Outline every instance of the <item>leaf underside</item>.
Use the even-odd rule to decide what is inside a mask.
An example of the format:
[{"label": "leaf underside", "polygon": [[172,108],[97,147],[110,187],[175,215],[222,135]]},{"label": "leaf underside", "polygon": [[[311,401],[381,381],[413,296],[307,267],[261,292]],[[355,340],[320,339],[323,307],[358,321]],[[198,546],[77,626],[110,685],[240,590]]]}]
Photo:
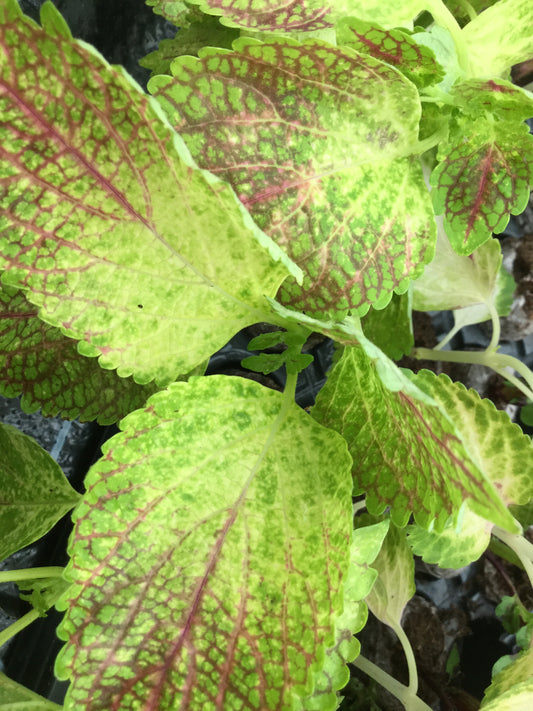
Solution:
[{"label": "leaf underside", "polygon": [[412,513],[419,526],[426,528],[433,522],[436,530],[441,530],[450,515],[456,517],[466,500],[474,511],[492,521],[513,529],[513,522],[489,479],[470,455],[454,425],[438,408],[417,400],[412,394],[403,391],[391,392],[382,383],[370,358],[360,348],[347,348],[318,396],[312,415],[324,425],[341,433],[347,441],[353,461],[354,494],[365,493],[368,511],[378,515],[390,505],[392,521],[403,527]]},{"label": "leaf underside", "polygon": [[184,709],[292,709],[292,693],[306,694],[311,690],[311,671],[322,666],[325,647],[333,643],[333,620],[342,607],[343,577],[348,565],[351,528],[350,461],[343,439],[318,425],[293,403],[284,416],[279,414],[284,396],[245,379],[212,375],[173,385],[151,398],[146,409],[131,414],[120,423],[124,431],[106,444],[103,457],[88,474],[86,495],[75,513],[75,529],[70,546],[71,560],[66,574],[72,585],[62,606],[69,608],[58,633],[67,642],[58,659],[56,674],[71,678],[66,710]]},{"label": "leaf underside", "polygon": [[290,308],[342,318],[349,309],[367,308],[368,302],[385,306],[394,291],[406,290],[408,283],[432,259],[435,237],[433,211],[417,157],[408,157],[417,143],[420,104],[415,87],[396,70],[371,57],[309,39],[304,45],[285,38],[261,43],[243,39],[234,44],[235,52],[204,50],[199,59],[179,58],[172,63],[173,77],[160,76],[150,79],[149,90],[156,96],[199,164],[229,182],[258,225],[279,244],[304,271],[303,286],[288,278],[281,287],[280,298]]},{"label": "leaf underside", "polygon": [[27,289],[27,296],[40,310],[40,317],[80,341],[83,355],[97,356],[103,368],[117,368],[121,376],[133,374],[136,381],[166,383],[191,370],[228,341],[241,328],[258,320],[265,295],[274,295],[291,266],[281,251],[256,227],[228,187],[195,167],[186,148],[164,119],[158,106],[143,94],[133,80],[69,37],[52,5],[45,5],[45,30],[22,16],[14,0],[9,0],[0,12],[0,171],[0,268],[5,269],[3,283]]}]

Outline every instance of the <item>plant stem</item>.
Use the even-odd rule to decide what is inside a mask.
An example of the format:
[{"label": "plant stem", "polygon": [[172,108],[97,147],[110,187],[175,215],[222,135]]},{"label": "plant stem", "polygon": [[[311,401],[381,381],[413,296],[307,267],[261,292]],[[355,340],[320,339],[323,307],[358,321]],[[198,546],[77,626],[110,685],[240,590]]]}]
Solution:
[{"label": "plant stem", "polygon": [[52,566],[48,567],[43,567],[15,570],[0,571],[0,584],[11,582],[15,582],[27,580],[56,577],[61,577],[63,573],[64,569],[63,567]]},{"label": "plant stem", "polygon": [[409,690],[412,695],[416,696],[418,688],[418,673],[415,658],[411,644],[404,630],[400,624],[396,624],[393,628],[400,641],[404,651],[408,667],[409,681]]},{"label": "plant stem", "polygon": [[[417,359],[425,359],[444,362],[469,363],[482,365],[490,368],[503,377],[507,378],[511,382],[529,398],[533,400],[533,374],[526,365],[516,358],[512,356],[497,353],[493,351],[481,351],[477,352],[467,351],[437,351],[432,349],[422,348],[414,348],[410,355]],[[519,380],[506,372],[505,368],[511,368],[517,372],[526,380],[527,386]]]},{"label": "plant stem", "polygon": [[0,648],[20,631],[29,625],[38,618],[41,614],[38,610],[32,609],[27,613],[3,630],[0,634]]},{"label": "plant stem", "polygon": [[430,707],[418,697],[411,693],[410,689],[396,680],[386,672],[360,654],[352,664],[371,677],[392,694],[403,704],[408,711],[431,711]]},{"label": "plant stem", "polygon": [[519,558],[529,578],[531,586],[533,587],[533,545],[525,539],[523,535],[516,534],[512,534],[496,526],[493,529],[493,534],[506,544]]},{"label": "plant stem", "polygon": [[453,39],[459,63],[468,78],[470,75],[470,63],[467,48],[462,35],[461,29],[453,15],[441,0],[428,0],[427,4],[427,8],[433,17],[434,21],[449,32]]}]

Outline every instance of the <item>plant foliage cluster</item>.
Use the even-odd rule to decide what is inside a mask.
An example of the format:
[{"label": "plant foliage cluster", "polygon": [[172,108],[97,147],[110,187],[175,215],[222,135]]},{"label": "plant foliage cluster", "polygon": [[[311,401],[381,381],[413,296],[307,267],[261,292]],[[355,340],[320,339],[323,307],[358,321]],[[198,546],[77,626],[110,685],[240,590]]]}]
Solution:
[{"label": "plant foliage cluster", "polygon": [[[414,589],[413,556],[455,569],[476,560],[496,537],[533,578],[533,551],[522,532],[532,523],[533,459],[531,440],[487,399],[442,375],[398,368],[401,355],[482,363],[508,378],[533,400],[533,376],[521,363],[498,352],[500,318],[509,311],[514,284],[503,268],[500,244],[492,235],[526,207],[533,181],[533,139],[524,120],[533,116],[533,95],[510,83],[510,66],[533,56],[533,7],[530,0],[350,0],[146,1],[180,29],[142,62],[153,71],[147,92],[71,32],[51,3],[42,5],[41,26],[24,16],[15,0],[0,4],[0,382],[4,396],[21,396],[25,410],[121,426],[85,479],[86,493],[76,494],[55,462],[30,439],[7,425],[0,426],[0,546],[3,559],[43,535],[71,508],[74,522],[67,568],[2,572],[1,581],[18,581],[34,608],[22,625],[54,606],[65,612],[58,633],[64,644],[56,663],[56,676],[70,681],[65,710],[232,709],[331,711],[340,704],[350,662],[372,675],[413,711],[429,708],[417,695],[416,665],[400,620]],[[467,324],[492,321],[493,337],[487,350],[477,354],[413,348],[412,310],[454,310],[455,332]],[[254,340],[246,367],[265,374],[284,366],[287,376],[283,394],[241,377],[203,375],[208,358],[246,326],[266,322],[273,330]],[[482,703],[483,711],[533,708],[533,649],[524,631],[521,653],[500,663]],[[365,626],[368,610],[396,631],[408,658],[410,681],[405,687],[364,658],[354,635]],[[331,338],[338,346],[334,365],[310,413],[295,404],[296,379],[313,357],[302,350],[313,331]],[[1,708],[59,708],[0,676]],[[518,627],[530,632],[529,614],[518,600],[503,605]]]}]

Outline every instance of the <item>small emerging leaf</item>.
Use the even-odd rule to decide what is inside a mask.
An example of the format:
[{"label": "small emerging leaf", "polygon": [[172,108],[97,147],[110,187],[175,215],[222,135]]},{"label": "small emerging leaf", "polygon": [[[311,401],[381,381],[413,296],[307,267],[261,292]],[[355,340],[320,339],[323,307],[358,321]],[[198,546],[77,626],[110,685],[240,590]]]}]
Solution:
[{"label": "small emerging leaf", "polygon": [[2,533],[0,540],[0,560],[19,550],[42,537],[71,509],[78,503],[80,496],[70,485],[59,466],[46,451],[41,448],[34,440],[10,425],[0,423],[0,513],[0,529]]}]

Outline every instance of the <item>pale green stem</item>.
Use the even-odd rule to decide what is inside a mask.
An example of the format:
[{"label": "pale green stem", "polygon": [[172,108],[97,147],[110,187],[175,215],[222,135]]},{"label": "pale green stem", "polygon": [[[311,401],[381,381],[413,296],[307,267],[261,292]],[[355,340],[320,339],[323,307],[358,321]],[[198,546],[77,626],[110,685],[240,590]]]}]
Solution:
[{"label": "pale green stem", "polygon": [[399,700],[405,707],[407,711],[431,711],[431,708],[417,696],[412,694],[409,688],[399,682],[383,670],[360,654],[352,664],[372,678]]},{"label": "pale green stem", "polygon": [[298,373],[292,373],[288,372],[284,390],[283,392],[284,400],[282,410],[285,411],[294,402],[295,398],[296,386],[298,377]]},{"label": "pale green stem", "polygon": [[470,76],[470,64],[467,47],[465,42],[459,25],[453,15],[441,0],[428,0],[427,7],[433,18],[438,25],[448,30],[452,36],[456,50],[459,63],[467,76]]},{"label": "pale green stem", "polygon": [[0,571],[0,584],[12,582],[17,582],[27,580],[56,577],[61,577],[63,573],[64,569],[63,567],[52,566],[48,567],[44,567],[14,570]]},{"label": "pale green stem", "polygon": [[[503,377],[506,378],[524,393],[528,398],[533,399],[533,374],[526,365],[516,358],[512,356],[486,351],[473,352],[469,351],[437,351],[432,349],[420,348],[416,348],[411,351],[411,357],[436,361],[477,364],[490,368]],[[526,382],[527,386],[513,376],[507,373],[506,368],[511,368],[520,374]]]},{"label": "pale green stem", "polygon": [[471,4],[466,0],[457,0],[459,4],[460,5],[461,5],[467,14],[471,22],[473,20],[477,17],[477,14],[475,10]]},{"label": "pale green stem", "polygon": [[27,613],[10,625],[0,633],[0,648],[14,636],[23,629],[29,625],[40,616],[40,612],[35,609],[32,609]]},{"label": "pale green stem", "polygon": [[363,499],[363,500],[353,503],[353,514],[356,515],[360,511],[366,508],[366,499]]},{"label": "pale green stem", "polygon": [[497,526],[494,526],[492,533],[503,542],[517,555],[523,566],[529,578],[531,586],[533,587],[533,545],[522,536],[524,535],[512,534]]},{"label": "pale green stem", "polygon": [[416,663],[412,647],[410,642],[405,632],[400,624],[395,624],[393,628],[401,643],[406,657],[408,667],[409,679],[409,690],[412,695],[416,696],[418,689],[418,675]]},{"label": "pale green stem", "polygon": [[491,341],[486,351],[492,352],[496,352],[500,339],[501,331],[500,318],[495,306],[494,303],[491,302],[487,304],[490,313],[492,324],[492,334]]},{"label": "pale green stem", "polygon": [[420,141],[416,144],[411,151],[414,154],[420,155],[426,152],[432,148],[440,144],[445,138],[448,130],[448,125],[428,137]]}]

